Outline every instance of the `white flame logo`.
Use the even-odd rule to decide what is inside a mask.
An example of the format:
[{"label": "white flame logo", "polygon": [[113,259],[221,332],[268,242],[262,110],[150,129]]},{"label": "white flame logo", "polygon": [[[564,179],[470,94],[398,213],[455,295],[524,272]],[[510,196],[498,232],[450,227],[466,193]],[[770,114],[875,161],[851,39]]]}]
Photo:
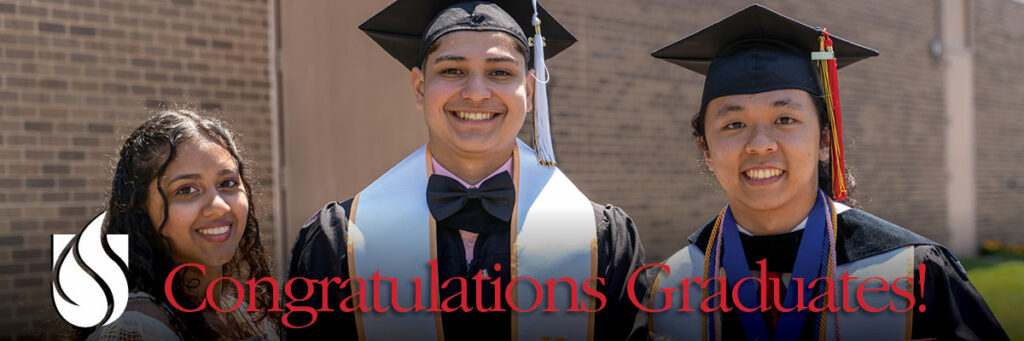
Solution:
[{"label": "white flame logo", "polygon": [[[101,239],[105,213],[101,213],[88,224],[78,235],[68,234],[52,234],[52,246],[54,279],[52,284],[53,302],[57,311],[64,320],[78,327],[87,328],[108,324],[120,317],[126,307],[128,295],[127,271],[128,247],[128,235],[124,234],[108,235],[105,244]],[[71,259],[75,262],[65,262]],[[70,254],[74,258],[67,258]]]}]

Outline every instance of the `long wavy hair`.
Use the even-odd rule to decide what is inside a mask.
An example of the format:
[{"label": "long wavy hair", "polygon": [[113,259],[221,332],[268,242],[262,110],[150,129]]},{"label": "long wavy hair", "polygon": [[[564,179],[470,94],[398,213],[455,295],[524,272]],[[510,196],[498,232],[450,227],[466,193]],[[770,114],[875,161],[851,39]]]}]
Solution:
[{"label": "long wavy hair", "polygon": [[[158,181],[156,189],[163,203],[163,219],[158,226],[153,226],[146,209],[150,183],[162,177],[169,164],[175,160],[178,146],[185,142],[207,140],[215,143],[227,150],[237,163],[239,176],[247,194],[248,206],[247,218],[240,242],[231,260],[223,266],[223,275],[243,281],[252,278],[271,277],[266,250],[262,244],[252,186],[246,175],[247,166],[231,133],[222,122],[191,106],[160,109],[131,133],[121,147],[112,180],[103,235],[112,234],[128,234],[130,243],[128,280],[131,291],[143,291],[152,295],[162,307],[171,307],[162,285],[173,269],[180,264],[172,259],[174,244],[161,233],[167,222],[168,212],[167,196]],[[178,333],[187,339],[206,340],[222,337],[236,339],[248,337],[247,332],[232,326],[213,326],[203,316],[203,312],[188,313],[173,309],[163,309],[173,316],[168,316]],[[256,290],[255,301],[259,312],[253,318],[257,325],[269,317],[279,329],[280,313],[267,311],[272,308],[275,293],[263,282]],[[201,301],[191,299],[184,292],[185,287],[196,283],[185,283],[185,274],[179,271],[173,280],[173,296],[185,307],[197,307]],[[239,297],[233,286],[227,285],[224,290]]]}]

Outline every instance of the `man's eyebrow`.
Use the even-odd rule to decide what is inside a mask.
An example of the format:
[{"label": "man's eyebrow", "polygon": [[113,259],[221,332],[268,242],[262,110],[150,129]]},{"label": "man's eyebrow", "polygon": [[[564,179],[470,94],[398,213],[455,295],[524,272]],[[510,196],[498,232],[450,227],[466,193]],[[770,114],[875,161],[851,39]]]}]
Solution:
[{"label": "man's eyebrow", "polygon": [[512,57],[508,56],[502,56],[498,57],[490,57],[485,60],[489,63],[511,62],[518,66],[519,65],[518,60]]},{"label": "man's eyebrow", "polygon": [[802,108],[802,105],[799,103],[790,99],[786,98],[787,99],[782,99],[778,100],[773,103],[773,107],[783,107],[788,106],[796,108]]},{"label": "man's eyebrow", "polygon": [[726,113],[738,111],[742,111],[745,109],[741,106],[737,105],[733,105],[729,104],[731,105],[726,105],[719,110],[716,114],[716,116],[721,116],[726,114]]},{"label": "man's eyebrow", "polygon": [[445,61],[465,61],[466,57],[454,55],[441,55],[435,59],[434,63],[439,63]]}]

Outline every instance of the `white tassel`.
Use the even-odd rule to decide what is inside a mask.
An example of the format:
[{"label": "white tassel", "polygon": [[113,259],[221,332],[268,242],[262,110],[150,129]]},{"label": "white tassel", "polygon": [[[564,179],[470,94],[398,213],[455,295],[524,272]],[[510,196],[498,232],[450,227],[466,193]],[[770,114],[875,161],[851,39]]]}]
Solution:
[{"label": "white tassel", "polygon": [[544,57],[544,41],[540,29],[540,23],[537,0],[533,0],[534,11],[532,22],[535,29],[535,34],[533,38],[534,56],[535,82],[534,105],[534,127],[535,137],[534,142],[539,164],[546,166],[554,166],[557,164],[554,153],[551,135],[549,112],[546,85],[549,79]]}]

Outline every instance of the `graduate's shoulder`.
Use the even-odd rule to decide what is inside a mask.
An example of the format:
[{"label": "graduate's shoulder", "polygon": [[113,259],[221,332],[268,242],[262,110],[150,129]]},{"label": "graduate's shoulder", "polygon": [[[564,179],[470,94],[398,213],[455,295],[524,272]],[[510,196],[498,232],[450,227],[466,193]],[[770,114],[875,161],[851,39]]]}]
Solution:
[{"label": "graduate's shoulder", "polygon": [[[335,232],[339,232],[344,233],[347,227],[348,215],[353,199],[349,199],[343,202],[331,201],[326,203],[318,210],[312,214],[302,226],[299,233],[299,238],[311,239],[320,238]],[[342,231],[333,231],[338,228]]]},{"label": "graduate's shoulder", "polygon": [[603,204],[591,201],[592,208],[594,209],[595,215],[598,220],[598,224],[602,221],[614,221],[619,220],[623,221],[628,220],[632,220],[626,212],[621,207],[608,203]]},{"label": "graduate's shoulder", "polygon": [[638,229],[635,222],[624,209],[612,204],[602,204],[592,201],[590,202],[594,211],[596,224],[599,234],[604,230],[614,231],[617,233],[625,233],[632,237],[637,237]]},{"label": "graduate's shoulder", "polygon": [[[343,256],[347,251],[347,234],[348,212],[351,207],[352,199],[342,202],[333,201],[325,203],[323,207],[316,211],[303,225],[299,231],[291,251],[291,271],[304,271],[318,267],[318,262],[325,259],[331,259]],[[334,257],[323,257],[330,254]]]},{"label": "graduate's shoulder", "polygon": [[907,229],[857,208],[850,208],[837,216],[839,226],[837,235],[838,263],[845,263],[854,261],[901,247],[910,246],[931,246],[941,249],[945,249],[942,245]]},{"label": "graduate's shoulder", "polygon": [[614,249],[618,252],[642,253],[643,246],[640,241],[639,230],[634,220],[620,207],[610,204],[601,204],[591,201],[595,216],[595,225],[598,241],[602,248]]},{"label": "graduate's shoulder", "polygon": [[687,240],[689,244],[694,246],[702,252],[704,252],[717,219],[717,216],[708,221],[702,226],[688,236]]}]

